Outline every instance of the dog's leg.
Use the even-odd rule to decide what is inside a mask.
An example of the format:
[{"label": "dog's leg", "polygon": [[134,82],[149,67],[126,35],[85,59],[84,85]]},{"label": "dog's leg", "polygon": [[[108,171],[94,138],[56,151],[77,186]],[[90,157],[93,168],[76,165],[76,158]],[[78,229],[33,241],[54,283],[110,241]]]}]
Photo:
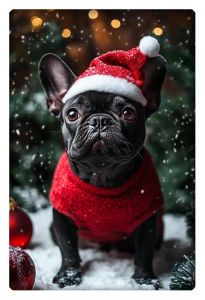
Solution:
[{"label": "dog's leg", "polygon": [[80,284],[81,280],[80,261],[81,261],[78,250],[78,242],[77,229],[73,221],[69,218],[64,215],[53,209],[53,228],[57,244],[60,248],[62,259],[62,264],[60,269],[56,276],[54,277],[53,282],[57,284],[62,288],[69,285],[76,285]]},{"label": "dog's leg", "polygon": [[136,229],[133,236],[135,243],[135,255],[134,260],[135,266],[135,270],[133,278],[138,284],[152,284],[157,290],[160,286],[159,281],[154,274],[152,266],[153,259],[156,242],[157,232],[157,213],[151,217],[137,228]]}]

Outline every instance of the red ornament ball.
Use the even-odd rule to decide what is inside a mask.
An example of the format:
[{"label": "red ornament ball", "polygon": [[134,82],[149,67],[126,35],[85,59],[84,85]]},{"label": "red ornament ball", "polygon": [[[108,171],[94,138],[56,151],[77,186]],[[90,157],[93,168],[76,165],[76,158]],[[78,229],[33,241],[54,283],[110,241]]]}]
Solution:
[{"label": "red ornament ball", "polygon": [[18,247],[11,247],[10,245],[9,250],[9,274],[10,272],[9,280],[9,284],[11,289],[16,290],[29,290],[33,288],[35,280],[36,274],[35,266],[34,265],[33,261],[29,255],[22,249]]},{"label": "red ornament ball", "polygon": [[24,210],[17,206],[16,202],[11,198],[10,201],[9,226],[9,233],[10,231],[9,239],[10,245],[13,246],[24,248],[28,245],[31,239],[33,231],[33,226],[30,218],[26,212]]}]

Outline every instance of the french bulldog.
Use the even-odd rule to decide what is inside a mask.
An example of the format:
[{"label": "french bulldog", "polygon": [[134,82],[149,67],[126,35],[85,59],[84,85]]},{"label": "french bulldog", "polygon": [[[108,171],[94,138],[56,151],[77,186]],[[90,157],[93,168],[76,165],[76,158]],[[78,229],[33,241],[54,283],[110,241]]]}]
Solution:
[{"label": "french bulldog", "polygon": [[[142,68],[144,81],[143,94],[147,100],[147,104],[143,105],[139,102],[117,93],[89,90],[78,94],[68,99],[64,99],[66,94],[77,78],[71,69],[56,55],[48,53],[41,58],[39,65],[39,76],[46,95],[46,101],[48,110],[59,118],[61,125],[61,130],[68,162],[73,176],[86,184],[100,190],[116,190],[127,182],[144,164],[145,150],[143,146],[146,134],[145,123],[149,116],[157,110],[160,104],[160,93],[166,70],[166,63],[162,56],[150,57]],[[152,263],[157,242],[159,242],[158,227],[160,212],[156,212],[134,228],[131,234],[121,241],[111,242],[105,238],[101,243],[105,248],[114,246],[118,249],[133,250],[134,260],[134,273],[132,277],[138,284],[152,284],[157,290],[160,284],[153,271]],[[62,257],[62,264],[59,271],[52,281],[62,287],[73,285],[80,285],[82,276],[81,261],[79,253],[79,240],[78,235],[79,229],[75,219],[63,213],[54,207],[53,212],[53,222],[52,226],[55,239],[60,249]],[[97,224],[97,219],[103,216],[99,213],[89,222]],[[88,201],[85,195],[84,201],[85,211]],[[117,210],[118,200],[116,196],[114,204]],[[63,168],[67,168],[63,162]],[[119,222],[124,223],[123,218]],[[100,198],[101,203],[105,200]],[[146,172],[150,171],[148,166]],[[122,208],[126,211],[126,207]],[[65,171],[64,169],[61,178]]]}]

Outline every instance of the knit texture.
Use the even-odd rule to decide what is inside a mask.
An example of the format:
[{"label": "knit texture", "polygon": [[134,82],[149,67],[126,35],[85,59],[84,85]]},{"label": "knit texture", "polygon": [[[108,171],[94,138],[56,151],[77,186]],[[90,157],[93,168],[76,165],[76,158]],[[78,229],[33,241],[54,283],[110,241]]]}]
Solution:
[{"label": "knit texture", "polygon": [[60,158],[55,171],[50,194],[50,200],[54,208],[72,219],[77,226],[81,236],[95,242],[114,242],[121,241],[131,235],[135,228],[157,212],[163,208],[163,199],[158,176],[156,172],[151,158],[148,152],[144,148],[144,160],[134,174],[121,186],[113,188],[96,187],[78,178],[72,171],[69,164],[68,156],[65,152]]},{"label": "knit texture", "polygon": [[143,84],[142,69],[149,56],[143,54],[138,48],[133,48],[129,51],[117,50],[108,52],[99,56],[92,60],[88,69],[84,73],[79,76],[79,78],[83,78],[88,76],[100,74],[103,75],[107,75],[120,78],[125,79],[129,82],[133,83],[142,88]]},{"label": "knit texture", "polygon": [[140,103],[145,106],[147,102],[143,92],[144,78],[143,68],[145,64],[150,57],[155,57],[159,55],[160,47],[158,42],[155,38],[148,36],[144,36],[140,41],[139,47],[133,48],[127,51],[119,50],[110,51],[94,58],[87,69],[78,77],[62,99],[64,103],[69,99],[87,91],[95,91],[112,93],[123,96]]}]

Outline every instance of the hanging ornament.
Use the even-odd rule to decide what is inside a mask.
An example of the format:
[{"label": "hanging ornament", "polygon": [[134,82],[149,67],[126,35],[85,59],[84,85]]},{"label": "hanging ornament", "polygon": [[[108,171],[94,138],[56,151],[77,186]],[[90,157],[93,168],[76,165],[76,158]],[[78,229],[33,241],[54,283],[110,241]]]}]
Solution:
[{"label": "hanging ornament", "polygon": [[17,206],[17,205],[13,198],[10,198],[9,205],[10,210],[9,215],[9,231],[10,235],[9,242],[11,246],[15,246],[23,248],[27,247],[31,239],[33,231],[33,228],[31,220],[27,213],[24,210]]},{"label": "hanging ornament", "polygon": [[35,280],[36,274],[35,266],[32,259],[31,258],[24,250],[18,247],[11,247],[10,245],[9,250],[9,285],[11,289],[16,290],[29,290],[33,288]]}]

